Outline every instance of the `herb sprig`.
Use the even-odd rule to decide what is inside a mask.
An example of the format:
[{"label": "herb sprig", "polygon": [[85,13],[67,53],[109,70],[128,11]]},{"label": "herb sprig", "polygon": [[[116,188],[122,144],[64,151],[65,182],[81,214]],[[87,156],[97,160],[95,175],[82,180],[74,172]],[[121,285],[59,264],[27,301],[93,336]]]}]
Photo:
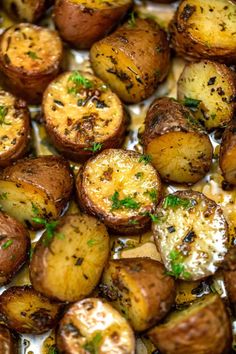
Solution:
[{"label": "herb sprig", "polygon": [[102,340],[102,335],[99,333],[97,333],[92,340],[86,343],[84,343],[86,344],[82,347],[91,354],[98,354],[99,352],[99,346]]},{"label": "herb sprig", "polygon": [[94,153],[95,153],[101,150],[103,145],[103,144],[95,142],[94,142],[92,146],[88,148],[84,148],[84,150],[93,152]]},{"label": "herb sprig", "polygon": [[24,54],[28,55],[32,60],[41,60],[41,58],[37,55],[38,54],[32,51],[29,51]]},{"label": "herb sprig", "polygon": [[190,108],[190,110],[194,111],[198,111],[197,110],[199,106],[202,101],[197,99],[195,99],[185,96],[184,99],[183,103],[185,106]]},{"label": "herb sprig", "polygon": [[124,198],[125,199],[119,199],[119,192],[117,191],[116,190],[111,198],[112,204],[112,206],[111,210],[115,210],[123,208],[130,209],[134,209],[134,210],[139,208],[140,207],[140,203],[136,202],[133,198],[129,196]]},{"label": "herb sprig", "polygon": [[179,252],[175,250],[172,250],[169,255],[170,263],[171,267],[171,271],[167,272],[167,274],[175,277],[176,279],[180,277],[186,279],[188,279],[191,275],[190,273],[185,271],[185,267],[183,263],[184,262],[184,258],[182,254]]},{"label": "herb sprig", "polygon": [[152,161],[152,157],[149,155],[142,155],[139,159],[140,164],[142,162],[144,162],[145,166],[146,165]]},{"label": "herb sprig", "polygon": [[9,248],[13,243],[13,241],[14,240],[10,239],[8,240],[4,243],[2,244],[1,249],[5,250],[5,249]]},{"label": "herb sprig", "polygon": [[68,88],[68,93],[71,93],[76,94],[82,86],[83,88],[89,89],[93,87],[93,83],[88,79],[82,75],[77,71],[75,71],[69,76],[68,81],[69,82],[71,82],[75,85],[72,87]]},{"label": "herb sprig", "polygon": [[179,207],[183,207],[185,209],[189,209],[196,205],[196,200],[192,199],[182,198],[175,195],[171,195],[171,194],[164,198],[163,208],[166,209],[169,207],[175,209]]}]

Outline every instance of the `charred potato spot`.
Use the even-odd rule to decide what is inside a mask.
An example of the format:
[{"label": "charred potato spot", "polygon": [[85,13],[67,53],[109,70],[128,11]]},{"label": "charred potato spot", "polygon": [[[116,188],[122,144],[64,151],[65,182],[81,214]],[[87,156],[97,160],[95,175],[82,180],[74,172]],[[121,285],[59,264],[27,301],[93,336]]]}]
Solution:
[{"label": "charred potato spot", "polygon": [[[77,193],[81,206],[89,213],[100,218],[109,227],[115,231],[136,233],[148,226],[150,220],[148,215],[153,212],[156,205],[161,195],[161,185],[160,180],[155,170],[151,164],[142,161],[142,156],[132,151],[127,151],[119,149],[107,149],[88,161],[80,172],[76,182]],[[137,179],[137,175],[141,177]]]},{"label": "charred potato spot", "polygon": [[[105,81],[118,95],[122,100],[128,103],[132,103],[139,102],[148,97],[154,92],[160,82],[166,77],[169,67],[169,58],[170,54],[166,35],[154,21],[146,20],[136,19],[134,25],[127,23],[121,27],[111,35],[94,44],[91,49],[90,53],[91,63],[95,73]],[[161,47],[161,51],[156,50]]]},{"label": "charred potato spot", "polygon": [[203,353],[210,354],[212,353],[217,354],[228,353],[231,345],[232,333],[229,317],[223,302],[218,295],[213,294],[196,301],[185,310],[173,312],[171,315],[166,318],[164,323],[153,328],[149,333],[150,338],[156,346],[160,349],[162,353],[175,354],[194,353],[198,354]]},{"label": "charred potato spot", "polygon": [[6,85],[14,92],[21,97],[25,97],[26,100],[32,103],[39,103],[41,100],[41,96],[48,84],[58,73],[60,67],[62,56],[62,43],[57,33],[49,29],[25,23],[20,23],[22,24],[12,26],[3,33],[0,40],[0,68],[6,77]]},{"label": "charred potato spot", "polygon": [[59,150],[72,158],[77,159],[83,156],[89,156],[96,152],[108,147],[119,147],[123,141],[127,123],[127,119],[122,104],[119,99],[101,80],[90,74],[76,71],[62,74],[51,83],[44,94],[43,105],[46,127],[49,135],[58,149]]},{"label": "charred potato spot", "polygon": [[145,130],[143,136],[143,144],[145,153],[152,157],[152,163],[165,181],[171,181],[179,183],[187,183],[191,184],[196,182],[204,176],[209,170],[211,163],[213,149],[209,138],[195,119],[190,110],[172,99],[163,97],[165,98],[156,99],[150,107],[147,113],[145,124]]},{"label": "charred potato spot", "polygon": [[19,332],[24,333],[40,334],[45,332],[54,326],[58,316],[60,308],[59,304],[53,302],[38,293],[31,287],[27,286],[21,287],[12,287],[5,291],[0,297],[0,311],[9,326]]},{"label": "charred potato spot", "polygon": [[23,156],[28,146],[30,130],[29,116],[29,112],[25,102],[22,100],[18,99],[6,91],[0,90],[0,167],[4,167],[8,165],[13,161]]},{"label": "charred potato spot", "polygon": [[[178,81],[178,99],[191,108],[194,111],[193,114],[207,129],[211,129],[219,127],[224,127],[232,118],[235,106],[234,97],[236,96],[235,75],[226,65],[208,61],[199,61],[201,62],[188,64],[184,69]],[[200,101],[197,107],[191,107],[190,99]]]},{"label": "charred potato spot", "polygon": [[17,341],[16,336],[12,334],[8,328],[1,324],[0,327],[0,352],[4,354],[17,354],[18,350],[17,349]]},{"label": "charred potato spot", "polygon": [[135,344],[133,332],[125,319],[113,308],[108,304],[99,299],[89,298],[73,304],[65,314],[60,323],[57,335],[57,342],[58,348],[62,351],[81,354],[87,352],[91,352],[115,354],[134,354],[134,348]]},{"label": "charred potato spot", "polygon": [[14,18],[23,22],[34,22],[38,20],[41,16],[45,7],[45,6],[48,1],[42,0],[3,0],[2,3],[4,8],[10,16]]},{"label": "charred potato spot", "polygon": [[229,0],[216,0],[213,4],[211,0],[183,0],[180,4],[176,12],[175,16],[170,25],[171,40],[174,48],[178,54],[182,55],[188,59],[205,58],[213,59],[224,62],[235,63],[236,37],[235,27],[236,7],[235,3]]},{"label": "charred potato spot", "polygon": [[175,298],[175,289],[173,279],[165,274],[165,268],[161,263],[147,258],[130,258],[132,259],[111,260],[105,269],[103,276],[101,287],[103,295],[111,301],[113,306],[118,309],[121,313],[131,324],[136,331],[143,331],[149,328],[162,319],[170,309],[174,302]]},{"label": "charred potato spot", "polygon": [[222,173],[226,181],[227,182],[235,186],[236,182],[236,167],[235,163],[236,145],[236,124],[235,120],[232,120],[228,127],[226,128],[224,133],[222,139],[220,150],[219,163]]},{"label": "charred potato spot", "polygon": [[220,264],[222,263],[227,252],[228,240],[227,224],[221,209],[216,203],[200,193],[189,190],[184,191],[179,191],[166,197],[158,207],[156,212],[159,216],[159,222],[154,225],[153,229],[155,240],[165,266],[169,273],[178,278],[189,281],[201,279],[215,273]]},{"label": "charred potato spot", "polygon": [[94,0],[85,1],[79,0],[57,0],[55,5],[54,12],[55,23],[59,31],[62,38],[78,48],[90,48],[92,44],[102,38],[111,31],[126,13],[131,6],[133,1],[131,0],[106,1]]},{"label": "charred potato spot", "polygon": [[[8,283],[15,274],[21,267],[25,262],[27,258],[30,245],[30,240],[29,235],[26,229],[17,221],[6,214],[0,212],[0,284],[2,285]],[[2,198],[7,198],[7,195],[0,194],[0,202]]]},{"label": "charred potato spot", "polygon": [[44,242],[42,238],[35,248],[30,265],[30,273],[31,281],[35,289],[49,297],[64,301],[72,302],[83,298],[90,294],[99,281],[101,274],[109,253],[109,239],[105,226],[95,219],[86,215],[72,214],[64,217],[57,229],[54,237],[48,247]]}]

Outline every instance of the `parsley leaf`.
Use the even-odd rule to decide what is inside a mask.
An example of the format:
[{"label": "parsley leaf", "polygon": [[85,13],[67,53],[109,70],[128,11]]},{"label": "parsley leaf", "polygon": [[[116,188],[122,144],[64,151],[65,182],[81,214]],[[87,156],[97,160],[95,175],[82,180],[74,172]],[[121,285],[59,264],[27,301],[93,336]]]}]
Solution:
[{"label": "parsley leaf", "polygon": [[176,278],[183,277],[184,279],[188,279],[191,275],[190,273],[185,271],[185,267],[183,263],[184,261],[184,259],[181,253],[177,251],[173,250],[172,250],[169,255],[170,263],[171,267],[171,271],[167,272],[167,274],[175,277]]},{"label": "parsley leaf", "polygon": [[149,155],[143,155],[139,158],[139,162],[144,162],[145,166],[146,165],[152,161],[152,157]]},{"label": "parsley leaf", "polygon": [[54,346],[56,345],[51,345],[48,349],[48,353],[46,354],[58,354],[58,351],[56,347]]},{"label": "parsley leaf", "polygon": [[74,85],[74,87],[68,89],[68,93],[77,93],[77,92],[81,86],[87,89],[91,88],[93,87],[93,83],[89,80],[83,76],[77,71],[75,71],[69,76],[68,81],[68,82],[72,82]]},{"label": "parsley leaf", "polygon": [[112,203],[112,207],[111,210],[114,210],[123,208],[123,207],[127,209],[137,209],[140,207],[140,203],[136,202],[133,198],[128,196],[121,200],[119,198],[119,192],[117,191],[116,190],[111,198]]},{"label": "parsley leaf", "polygon": [[163,208],[165,209],[169,207],[174,209],[179,207],[183,207],[185,209],[189,209],[196,205],[196,200],[193,199],[181,198],[175,195],[169,195],[164,199]]},{"label": "parsley leaf", "polygon": [[136,13],[132,12],[130,13],[130,17],[128,21],[128,25],[133,28],[136,26],[136,21],[135,14]]},{"label": "parsley leaf", "polygon": [[8,107],[4,106],[0,106],[0,125],[4,125],[3,124],[7,125],[11,125],[11,123],[6,122],[5,119],[8,112]]},{"label": "parsley leaf", "polygon": [[103,144],[99,143],[94,142],[92,146],[93,147],[88,148],[84,148],[84,150],[91,151],[94,153],[101,150],[102,146],[102,145]]},{"label": "parsley leaf", "polygon": [[9,198],[7,197],[8,193],[6,191],[5,193],[1,193],[0,196],[0,200],[6,200]]},{"label": "parsley leaf", "polygon": [[40,59],[42,58],[38,57],[37,53],[36,53],[32,51],[29,51],[24,54],[28,55],[31,59],[35,60]]},{"label": "parsley leaf", "polygon": [[13,244],[13,240],[11,239],[7,240],[3,245],[2,243],[1,249],[5,250],[6,249],[12,245]]},{"label": "parsley leaf", "polygon": [[144,193],[148,195],[149,195],[150,198],[153,203],[155,203],[157,200],[157,193],[156,189],[150,189],[152,190],[148,190]]},{"label": "parsley leaf", "polygon": [[198,109],[199,105],[202,101],[197,99],[195,99],[188,97],[184,96],[184,100],[183,104],[187,107],[189,107],[192,111],[196,111]]},{"label": "parsley leaf", "polygon": [[91,354],[98,354],[99,352],[99,346],[102,340],[102,335],[99,333],[97,333],[92,340],[86,343],[84,343],[86,344],[82,347]]}]

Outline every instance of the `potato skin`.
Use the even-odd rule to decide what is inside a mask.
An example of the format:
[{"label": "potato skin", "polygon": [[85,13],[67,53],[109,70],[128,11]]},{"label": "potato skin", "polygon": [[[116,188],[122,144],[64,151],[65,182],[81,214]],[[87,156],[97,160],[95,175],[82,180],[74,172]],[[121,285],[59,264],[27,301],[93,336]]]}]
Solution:
[{"label": "potato skin", "polygon": [[118,22],[126,13],[132,4],[132,0],[127,0],[125,4],[116,6],[115,1],[107,2],[107,8],[95,8],[96,4],[91,4],[93,7],[88,7],[84,5],[85,2],[81,3],[68,0],[57,0],[54,9],[54,20],[57,27],[62,38],[78,48],[83,49],[87,49],[91,47],[91,45],[102,38],[110,32]]},{"label": "potato skin", "polygon": [[3,285],[9,282],[15,274],[21,267],[27,259],[30,246],[30,239],[28,231],[24,227],[23,225],[13,218],[6,214],[0,211],[0,285]]},{"label": "potato skin", "polygon": [[129,22],[118,28],[115,32],[94,44],[90,51],[90,56],[92,67],[97,75],[107,82],[114,92],[126,103],[136,103],[141,101],[152,95],[158,85],[167,75],[169,69],[170,59],[170,52],[166,33],[152,20],[135,19],[135,26],[130,25]]},{"label": "potato skin", "polygon": [[[51,80],[55,78],[59,72],[62,59],[63,51],[62,43],[56,31],[54,31],[38,26],[27,23],[22,23],[7,28],[0,37],[0,69],[4,75],[4,79],[6,87],[17,96],[21,97],[31,104],[36,104],[41,102],[42,94]],[[23,39],[23,35],[27,35],[28,33],[27,41]],[[23,33],[21,39],[18,38],[19,33]],[[36,52],[32,51],[32,43],[33,45]],[[53,47],[54,52],[51,51]]]},{"label": "potato skin", "polygon": [[236,314],[236,248],[232,247],[228,252],[226,256],[222,267],[223,269],[222,274],[223,272],[224,281],[229,301],[233,310],[234,314]]},{"label": "potato skin", "polygon": [[37,21],[42,15],[45,9],[47,4],[50,1],[46,0],[9,0],[3,0],[2,2],[4,8],[9,15],[14,19],[23,22],[30,22],[32,23]]},{"label": "potato skin", "polygon": [[[232,17],[233,12],[229,12],[229,7],[233,8],[236,4],[228,0],[219,2],[215,1],[213,6],[212,0],[182,0],[179,5],[174,17],[169,26],[169,30],[171,38],[171,43],[177,54],[191,61],[202,58],[214,60],[225,63],[235,63],[236,57],[236,42],[233,34],[235,26]],[[231,36],[231,43],[222,43],[226,32],[228,41],[229,42]],[[232,33],[230,33],[230,29],[228,29],[228,23],[231,23]],[[209,23],[213,24],[215,26],[209,31]],[[214,43],[214,39],[218,39],[217,43]],[[214,12],[218,12],[216,17]]]},{"label": "potato skin", "polygon": [[165,269],[162,264],[154,260],[145,258],[131,258],[115,260],[110,260],[104,271],[101,288],[105,296],[109,298],[109,294],[117,294],[111,297],[112,305],[122,313],[124,311],[126,317],[136,331],[143,331],[151,327],[163,318],[167,314],[174,303],[176,294],[175,289],[174,279],[165,274]]},{"label": "potato skin", "polygon": [[18,161],[5,169],[2,174],[2,179],[7,181],[22,182],[32,185],[44,191],[54,202],[59,214],[61,213],[66,204],[69,200],[73,186],[73,179],[68,162],[62,157],[49,155],[51,156],[43,156],[35,158],[29,158]]},{"label": "potato skin", "polygon": [[235,162],[236,140],[236,117],[233,118],[233,119],[225,130],[223,134],[223,135],[220,148],[219,163],[222,173],[226,181],[231,184],[236,185],[236,166]]},{"label": "potato skin", "polygon": [[0,353],[5,354],[16,354],[18,353],[17,346],[17,342],[16,338],[10,331],[7,327],[1,324],[0,325]]},{"label": "potato skin", "polygon": [[189,315],[181,314],[179,315],[179,320],[173,319],[171,322],[171,317],[162,325],[154,327],[153,329],[149,331],[149,337],[163,354],[184,354],[188,353],[195,354],[225,354],[230,352],[232,337],[232,331],[228,313],[221,298],[217,295],[209,295],[211,300],[205,299],[206,303],[203,307],[191,312],[191,306]]}]

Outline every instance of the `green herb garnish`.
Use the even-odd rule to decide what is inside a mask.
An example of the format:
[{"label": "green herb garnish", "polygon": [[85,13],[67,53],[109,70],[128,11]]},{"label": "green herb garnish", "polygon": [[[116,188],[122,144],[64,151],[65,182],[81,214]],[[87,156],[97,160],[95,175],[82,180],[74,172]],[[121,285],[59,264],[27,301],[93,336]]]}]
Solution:
[{"label": "green herb garnish", "polygon": [[123,208],[123,207],[127,209],[137,209],[140,207],[140,203],[136,202],[132,197],[127,197],[123,199],[120,200],[119,197],[119,192],[117,191],[116,190],[111,198],[112,203],[112,207],[111,210],[114,210]]},{"label": "green herb garnish", "polygon": [[4,106],[0,106],[0,125],[4,125],[3,124],[7,125],[11,125],[11,123],[6,122],[5,119],[8,112],[8,107]]},{"label": "green herb garnish", "polygon": [[5,250],[5,249],[9,248],[13,243],[13,241],[14,240],[11,239],[7,240],[3,245],[2,243],[1,249]]},{"label": "green herb garnish", "polygon": [[150,198],[153,203],[155,203],[157,200],[157,193],[156,189],[153,189],[146,191],[145,194],[149,195]]},{"label": "green herb garnish", "polygon": [[142,178],[144,175],[144,173],[143,172],[139,172],[135,174],[135,177],[138,179]]},{"label": "green herb garnish", "polygon": [[102,340],[102,335],[99,333],[97,333],[92,340],[86,343],[83,347],[83,348],[91,354],[98,354],[99,352],[99,346]]},{"label": "green herb garnish", "polygon": [[183,104],[187,107],[189,107],[192,111],[196,111],[198,109],[199,105],[202,101],[197,99],[195,99],[188,97],[187,98],[185,95]]},{"label": "green herb garnish", "polygon": [[28,55],[31,59],[35,60],[40,59],[42,58],[38,57],[37,53],[36,53],[32,51],[29,51],[24,54]]},{"label": "green herb garnish", "polygon": [[8,199],[7,195],[8,195],[7,191],[6,193],[1,193],[0,196],[0,200],[7,200]]},{"label": "green herb garnish", "polygon": [[99,143],[94,142],[92,146],[93,147],[88,148],[84,148],[84,150],[91,151],[94,153],[101,150],[102,146],[102,145],[103,144]]},{"label": "green herb garnish", "polygon": [[128,21],[128,25],[133,28],[136,26],[136,21],[135,14],[136,13],[132,12],[130,13],[130,17]]},{"label": "green herb garnish", "polygon": [[97,240],[91,239],[87,241],[87,245],[90,247],[94,246],[97,242],[95,241]]},{"label": "green herb garnish", "polygon": [[77,93],[79,89],[81,86],[87,89],[92,88],[93,86],[92,82],[83,76],[77,71],[75,71],[69,76],[68,81],[68,82],[72,82],[75,86],[71,88],[68,89],[68,93]]},{"label": "green herb garnish", "polygon": [[167,272],[167,274],[176,277],[174,278],[179,278],[180,276],[185,279],[188,279],[191,275],[190,273],[185,271],[185,267],[183,263],[184,262],[184,258],[182,254],[180,252],[173,250],[172,250],[169,255],[170,263],[171,267],[171,271]]},{"label": "green herb garnish", "polygon": [[139,162],[144,162],[145,166],[146,165],[152,161],[152,157],[149,155],[143,155],[139,158]]},{"label": "green herb garnish", "polygon": [[48,353],[46,354],[58,354],[58,352],[57,348],[53,345],[48,348]]},{"label": "green herb garnish", "polygon": [[196,205],[196,200],[193,199],[181,198],[175,195],[169,195],[164,199],[163,208],[165,209],[169,207],[174,209],[179,207],[183,207],[185,209],[189,209],[195,205]]}]

